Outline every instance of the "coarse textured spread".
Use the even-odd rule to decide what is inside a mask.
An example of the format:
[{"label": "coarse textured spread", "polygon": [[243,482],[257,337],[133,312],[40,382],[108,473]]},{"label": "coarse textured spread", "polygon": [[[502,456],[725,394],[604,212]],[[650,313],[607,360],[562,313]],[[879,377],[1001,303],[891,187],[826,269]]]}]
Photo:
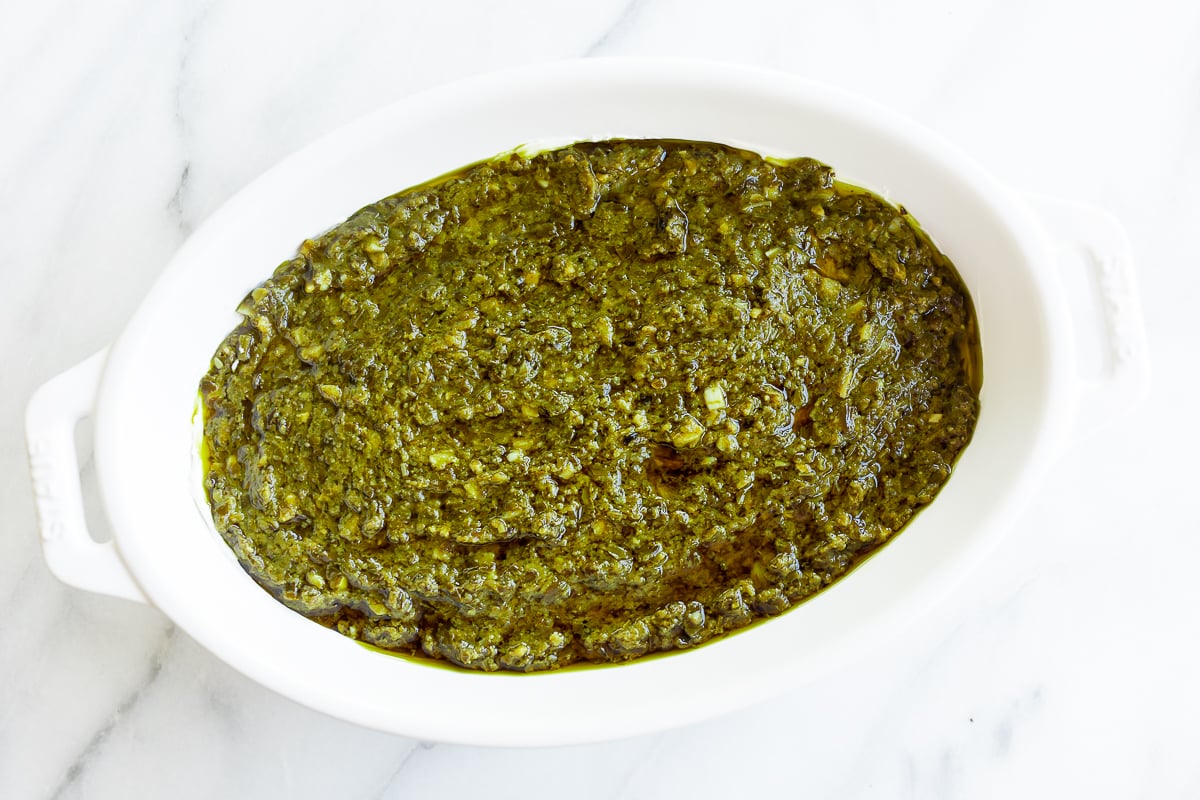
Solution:
[{"label": "coarse textured spread", "polygon": [[775,161],[720,145],[671,141],[608,141],[498,158],[372,204],[301,248],[238,308],[246,319],[220,346],[200,387],[205,407],[206,485],[216,526],[251,576],[286,605],[365,643],[478,669],[543,670],[583,661],[619,661],[662,650],[691,647],[784,610],[823,589],[902,528],[939,490],[972,432],[978,413],[977,341],[969,298],[952,267],[904,213],[867,192],[835,182],[832,169],[811,159]]}]

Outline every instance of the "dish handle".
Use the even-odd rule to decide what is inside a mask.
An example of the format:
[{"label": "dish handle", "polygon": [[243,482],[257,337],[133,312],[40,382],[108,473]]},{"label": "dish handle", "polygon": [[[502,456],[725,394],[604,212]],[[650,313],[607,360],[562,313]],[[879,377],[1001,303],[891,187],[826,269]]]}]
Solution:
[{"label": "dish handle", "polygon": [[1069,301],[1076,342],[1078,399],[1074,430],[1086,439],[1112,429],[1115,421],[1128,418],[1130,410],[1144,399],[1150,387],[1150,358],[1131,245],[1124,227],[1114,216],[1096,207],[1039,195],[1031,195],[1028,200],[1056,246],[1056,259]]},{"label": "dish handle", "polygon": [[76,424],[91,415],[107,354],[107,348],[42,385],[31,398],[25,416],[28,455],[39,528],[45,559],[52,573],[63,582],[82,589],[145,603],[147,599],[130,574],[112,541],[98,543],[89,533],[85,518],[75,434]]}]

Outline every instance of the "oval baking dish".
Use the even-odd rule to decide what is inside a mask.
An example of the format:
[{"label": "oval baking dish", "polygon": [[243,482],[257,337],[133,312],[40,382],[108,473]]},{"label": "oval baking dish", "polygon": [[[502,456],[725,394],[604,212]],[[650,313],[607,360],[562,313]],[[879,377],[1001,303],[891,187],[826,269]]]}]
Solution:
[{"label": "oval baking dish", "polygon": [[[812,681],[903,627],[977,563],[1036,480],[1061,438],[1078,394],[1070,314],[1055,272],[1056,259],[1044,230],[1007,190],[935,137],[882,108],[818,85],[763,71],[689,62],[587,61],[546,65],[469,80],[411,98],[350,125],[284,161],[230,200],[180,250],[112,348],[46,384],[32,400],[26,423],[46,559],[59,578],[80,587],[151,602],[218,657],[270,688],[321,711],[382,730],[439,740],[506,745],[561,744],[636,734],[701,719]],[[521,144],[545,145],[604,138],[669,138],[719,142],[778,157],[811,156],[833,166],[841,179],[902,201],[962,273],[976,304],[986,377],[977,429],[940,496],[899,537],[834,586],[780,617],[694,651],[615,666],[521,675],[468,673],[374,651],[292,612],[256,586],[215,531],[203,493],[197,449],[196,388],[216,345],[238,322],[237,302],[299,244],[370,201]],[[103,500],[115,534],[112,544],[91,542],[84,526],[71,436],[75,420],[94,415],[96,462]],[[1127,264],[1118,260],[1114,274],[1127,305],[1120,323],[1128,340],[1140,341]],[[1136,351],[1114,370],[1113,379],[1135,382],[1141,365]]]}]

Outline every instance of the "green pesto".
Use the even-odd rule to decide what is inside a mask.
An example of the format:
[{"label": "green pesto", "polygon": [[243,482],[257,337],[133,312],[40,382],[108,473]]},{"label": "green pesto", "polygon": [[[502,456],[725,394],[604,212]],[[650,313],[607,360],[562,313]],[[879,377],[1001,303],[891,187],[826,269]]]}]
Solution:
[{"label": "green pesto", "polygon": [[206,485],[216,526],[251,576],[285,605],[366,644],[477,669],[532,671],[691,647],[787,609],[828,586],[901,529],[940,490],[972,432],[978,415],[978,343],[970,300],[955,270],[905,213],[866,191],[837,182],[831,168],[811,159],[775,160],[715,144],[663,140],[590,142],[538,154],[509,154],[378,201],[302,247],[238,307],[245,321],[223,341],[204,380]]}]

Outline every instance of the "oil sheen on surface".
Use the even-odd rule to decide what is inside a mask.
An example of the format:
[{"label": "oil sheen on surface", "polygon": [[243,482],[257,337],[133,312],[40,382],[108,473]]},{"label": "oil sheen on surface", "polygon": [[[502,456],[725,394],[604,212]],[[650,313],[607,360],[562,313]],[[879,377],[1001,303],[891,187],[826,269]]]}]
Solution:
[{"label": "oil sheen on surface", "polygon": [[940,490],[978,415],[978,347],[970,300],[952,266],[902,211],[860,189],[835,182],[832,168],[810,159],[779,161],[714,144],[674,141],[606,141],[482,163],[368,206],[301,248],[239,306],[246,319],[220,346],[200,387],[205,408],[206,484],[216,526],[251,576],[285,605],[364,643],[481,670],[545,670],[580,662],[616,661],[696,645],[785,610],[824,588],[897,533]]}]

